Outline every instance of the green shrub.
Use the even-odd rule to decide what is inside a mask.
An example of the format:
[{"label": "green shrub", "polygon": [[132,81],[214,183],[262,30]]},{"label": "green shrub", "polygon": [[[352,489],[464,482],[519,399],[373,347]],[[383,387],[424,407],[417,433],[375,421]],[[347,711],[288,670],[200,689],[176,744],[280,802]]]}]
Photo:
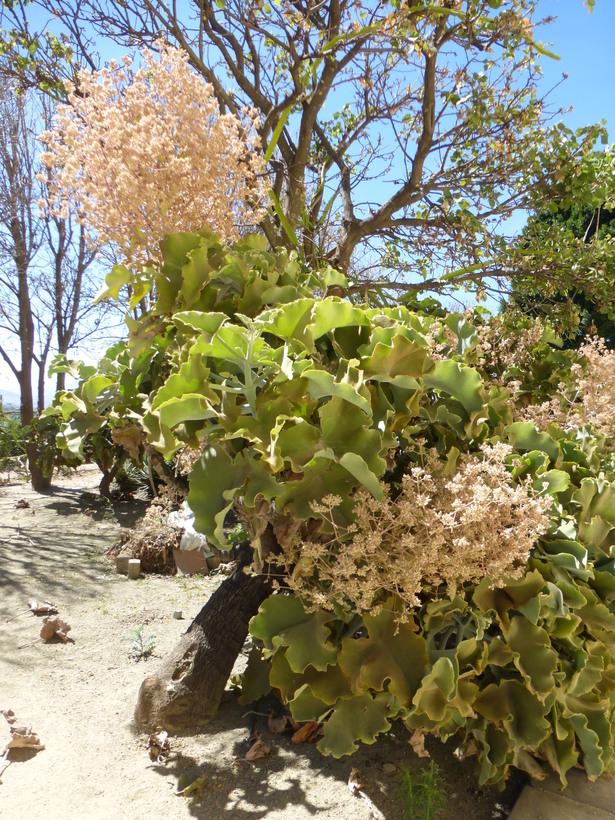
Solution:
[{"label": "green shrub", "polygon": [[18,413],[5,412],[0,405],[0,470],[4,471],[20,469],[25,469],[26,463],[25,437],[26,433],[25,429],[21,425]]},{"label": "green shrub", "polygon": [[[462,753],[476,755],[480,784],[501,783],[513,765],[537,777],[552,768],[565,784],[567,770],[580,764],[592,778],[612,769],[615,702],[615,474],[610,427],[599,424],[605,401],[589,415],[583,394],[594,367],[580,352],[564,351],[550,329],[528,322],[414,310],[402,305],[371,307],[326,294],[328,287],[344,288],[346,280],[333,270],[310,272],[285,252],[269,253],[263,240],[250,237],[227,249],[209,235],[177,234],[162,245],[162,266],[139,271],[137,283],[155,296],[153,313],[130,323],[131,339],[111,349],[98,370],[82,368],[80,387],[57,398],[60,447],[80,458],[99,440],[138,461],[145,441],[170,460],[189,447],[199,455],[189,476],[194,525],[219,549],[230,549],[224,519],[234,509],[252,542],[255,572],[272,572],[278,587],[250,623],[254,645],[243,682],[244,703],[273,690],[298,721],[323,721],[320,751],[337,757],[349,754],[401,720],[410,729],[458,739]],[[108,278],[110,296],[127,280],[124,269]],[[373,538],[359,517],[363,507],[374,514]],[[526,502],[536,516],[521,537]],[[474,504],[465,476],[476,476]],[[406,485],[422,475],[412,493]],[[428,562],[421,553],[434,547]]]}]

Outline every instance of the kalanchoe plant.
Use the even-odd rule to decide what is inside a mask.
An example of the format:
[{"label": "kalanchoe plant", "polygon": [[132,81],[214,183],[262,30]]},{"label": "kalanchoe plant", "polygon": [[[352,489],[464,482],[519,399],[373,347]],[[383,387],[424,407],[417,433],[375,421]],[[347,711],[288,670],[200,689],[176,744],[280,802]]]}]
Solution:
[{"label": "kalanchoe plant", "polygon": [[159,673],[143,683],[137,715],[141,721],[171,726],[204,720],[218,704],[199,697],[199,662],[213,646],[201,638],[211,611],[223,633],[221,606],[243,606],[248,583],[261,584],[250,599],[253,647],[243,681],[244,703],[273,690],[297,719],[323,721],[322,753],[347,755],[402,720],[410,730],[457,738],[464,753],[477,755],[480,783],[500,783],[512,765],[539,776],[552,767],[564,782],[569,768],[581,764],[592,778],[611,768],[613,755],[615,594],[615,483],[610,441],[582,410],[542,430],[527,418],[528,408],[561,393],[560,383],[576,384],[583,395],[590,394],[591,357],[561,349],[549,328],[529,325],[509,343],[505,324],[479,316],[416,311],[401,305],[370,307],[327,294],[345,282],[334,270],[309,271],[285,251],[272,254],[258,237],[245,238],[229,249],[207,233],[171,235],[161,247],[162,265],[131,274],[127,268],[109,275],[108,296],[137,281],[152,294],[152,313],[130,322],[131,338],[105,361],[102,374],[85,373],[78,389],[58,396],[55,412],[62,415],[60,445],[78,454],[103,430],[131,456],[148,446],[170,461],[187,447],[199,454],[189,475],[189,500],[197,526],[218,548],[229,549],[224,518],[233,509],[249,537],[253,579],[240,572],[220,587]]}]

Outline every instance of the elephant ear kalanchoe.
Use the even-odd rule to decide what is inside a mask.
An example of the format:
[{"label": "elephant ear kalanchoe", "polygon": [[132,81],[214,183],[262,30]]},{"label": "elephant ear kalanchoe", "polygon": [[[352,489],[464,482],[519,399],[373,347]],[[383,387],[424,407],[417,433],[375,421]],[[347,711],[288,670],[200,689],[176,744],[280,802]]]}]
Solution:
[{"label": "elephant ear kalanchoe", "polygon": [[[374,740],[401,719],[410,731],[457,738],[462,752],[476,755],[480,783],[500,783],[513,765],[539,777],[552,768],[565,784],[567,770],[580,764],[592,778],[612,768],[615,689],[615,471],[602,398],[592,380],[601,369],[587,352],[564,351],[548,328],[526,324],[515,343],[505,335],[512,331],[499,319],[492,334],[485,316],[417,312],[401,305],[373,307],[326,294],[346,281],[332,269],[308,270],[292,252],[270,252],[260,237],[244,238],[230,248],[207,232],[170,236],[161,247],[161,263],[133,275],[131,288],[152,294],[152,312],[132,322],[130,339],[110,351],[97,373],[82,370],[79,387],[60,396],[50,414],[60,427],[59,445],[74,459],[105,445],[129,459],[156,452],[171,464],[188,464],[189,500],[197,528],[222,550],[230,547],[225,520],[231,509],[240,519],[251,544],[252,570],[263,583],[250,626],[253,646],[243,680],[243,703],[274,691],[297,720],[323,722],[322,753],[341,757]],[[117,270],[108,281],[109,295],[126,284]],[[542,407],[550,402],[569,406],[565,418]]]}]

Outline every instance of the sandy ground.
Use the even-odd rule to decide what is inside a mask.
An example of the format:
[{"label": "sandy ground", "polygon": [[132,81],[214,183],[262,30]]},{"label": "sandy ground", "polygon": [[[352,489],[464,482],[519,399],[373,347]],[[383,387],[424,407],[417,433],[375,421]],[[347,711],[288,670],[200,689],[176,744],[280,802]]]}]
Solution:
[{"label": "sandy ground", "polygon": [[[312,745],[293,746],[287,737],[268,735],[265,717],[256,717],[258,728],[275,749],[271,757],[249,764],[243,759],[249,747],[250,722],[254,720],[229,691],[217,717],[203,734],[171,739],[171,755],[166,766],[149,761],[146,736],[134,731],[132,715],[140,683],[165,653],[170,650],[219,581],[206,578],[148,576],[135,581],[116,575],[103,553],[137,511],[134,503],[105,506],[96,495],[99,473],[83,468],[77,475],[55,479],[51,493],[36,496],[22,480],[0,485],[0,709],[12,709],[20,720],[31,724],[47,748],[35,754],[19,753],[0,777],[0,817],[15,820],[38,817],[48,820],[80,818],[139,819],[146,818],[263,818],[297,820],[315,817],[352,819],[405,817],[399,782],[400,769],[426,765],[413,754],[403,727],[347,760],[324,759]],[[512,797],[477,788],[471,760],[461,765],[436,742],[431,746],[444,772],[448,800],[443,818],[482,820],[506,816]],[[53,601],[72,628],[68,644],[36,641],[42,621],[27,612],[29,599]],[[136,663],[129,655],[132,634],[142,624],[144,635],[155,635],[154,657]],[[374,807],[350,791],[347,784],[352,767],[356,767]],[[203,787],[192,797],[177,796],[177,789],[204,775]],[[174,620],[173,611],[183,609],[185,621]]]}]

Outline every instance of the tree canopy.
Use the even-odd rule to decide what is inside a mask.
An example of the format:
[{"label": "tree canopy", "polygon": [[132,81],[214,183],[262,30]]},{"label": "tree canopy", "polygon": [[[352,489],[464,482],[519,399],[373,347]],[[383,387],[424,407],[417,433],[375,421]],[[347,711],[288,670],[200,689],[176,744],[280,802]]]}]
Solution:
[{"label": "tree canopy", "polygon": [[559,122],[549,122],[548,103],[537,94],[540,57],[550,58],[538,39],[539,0],[447,0],[441,4],[381,2],[366,5],[348,2],[203,2],[169,6],[161,1],[36,0],[28,7],[4,3],[4,42],[24,83],[44,81],[57,89],[78,62],[97,69],[101,44],[155,47],[161,37],[185,52],[193,70],[212,86],[221,109],[238,115],[248,106],[259,116],[258,132],[268,166],[270,209],[260,225],[272,246],[298,247],[307,261],[325,260],[352,277],[351,288],[397,281],[401,289],[443,292],[461,286],[483,291],[506,282],[514,272],[539,282],[584,285],[583,264],[576,271],[558,264],[557,258],[512,248],[505,234],[505,219],[519,209],[539,208],[554,200],[566,205],[579,189],[575,170],[602,132],[598,126],[573,133]]},{"label": "tree canopy", "polygon": [[[612,303],[612,283],[615,270],[615,201],[613,197],[612,178],[613,158],[612,151],[608,148],[603,152],[588,155],[578,169],[578,177],[586,188],[565,207],[553,202],[531,214],[519,240],[520,248],[540,250],[544,255],[558,256],[562,269],[583,266],[585,280],[583,288],[569,278],[544,284],[540,289],[530,278],[514,280],[508,307],[516,308],[557,325],[563,333],[566,346],[580,346],[587,336],[596,333],[611,346],[615,345]],[[595,172],[596,168],[607,169],[608,173]]]}]

